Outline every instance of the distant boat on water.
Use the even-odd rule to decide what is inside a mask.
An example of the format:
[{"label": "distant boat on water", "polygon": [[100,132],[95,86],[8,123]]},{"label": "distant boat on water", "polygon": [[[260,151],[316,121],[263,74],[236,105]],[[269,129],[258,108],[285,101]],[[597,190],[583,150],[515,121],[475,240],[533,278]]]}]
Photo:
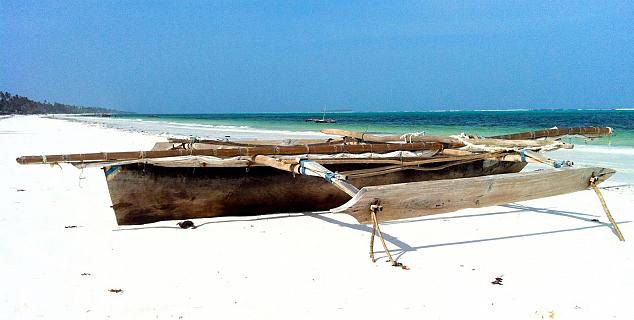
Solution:
[{"label": "distant boat on water", "polygon": [[326,118],[324,117],[320,119],[318,118],[305,119],[305,122],[324,123],[336,123],[337,121],[336,119],[330,118]]},{"label": "distant boat on water", "polygon": [[337,121],[336,119],[332,118],[327,118],[325,117],[326,113],[325,107],[322,111],[322,118],[311,118],[305,119],[305,122],[324,123],[336,123]]}]

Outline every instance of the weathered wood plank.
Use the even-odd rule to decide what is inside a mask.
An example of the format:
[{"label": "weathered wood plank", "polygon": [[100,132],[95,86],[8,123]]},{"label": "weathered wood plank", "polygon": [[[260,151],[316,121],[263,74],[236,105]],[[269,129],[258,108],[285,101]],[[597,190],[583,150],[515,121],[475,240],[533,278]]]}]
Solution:
[{"label": "weathered wood plank", "polygon": [[467,208],[483,207],[547,197],[579,191],[589,188],[589,178],[595,176],[599,178],[599,183],[609,178],[616,171],[606,168],[580,168],[576,169],[568,169],[505,174],[448,180],[418,182],[366,187],[362,188],[356,196],[345,204],[337,208],[333,208],[330,212],[350,214],[360,223],[367,224],[372,223],[369,209],[371,205],[379,202],[384,209],[376,215],[379,221],[385,221],[444,213]]}]

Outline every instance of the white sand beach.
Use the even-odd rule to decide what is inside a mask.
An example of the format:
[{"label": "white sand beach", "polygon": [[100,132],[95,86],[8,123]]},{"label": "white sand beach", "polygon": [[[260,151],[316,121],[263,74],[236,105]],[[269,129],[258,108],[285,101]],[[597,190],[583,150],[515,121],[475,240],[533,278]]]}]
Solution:
[{"label": "white sand beach", "polygon": [[[634,307],[631,302],[634,291],[634,186],[617,180],[601,190],[627,241],[619,242],[592,190],[550,198],[386,223],[381,225],[390,249],[411,270],[390,267],[380,246],[376,246],[380,260],[372,264],[368,252],[371,228],[346,215],[297,213],[235,218],[195,219],[198,229],[179,229],[174,221],[123,227],[117,226],[102,170],[96,168],[80,170],[70,166],[18,165],[14,159],[21,155],[134,150],[149,149],[164,137],[105,128],[101,126],[33,116],[17,116],[0,119],[0,142],[5,147],[0,158],[0,273],[0,319],[310,319],[347,318],[422,319],[634,319]],[[630,154],[614,154],[623,163]],[[492,284],[496,277],[502,278],[502,285]]]}]

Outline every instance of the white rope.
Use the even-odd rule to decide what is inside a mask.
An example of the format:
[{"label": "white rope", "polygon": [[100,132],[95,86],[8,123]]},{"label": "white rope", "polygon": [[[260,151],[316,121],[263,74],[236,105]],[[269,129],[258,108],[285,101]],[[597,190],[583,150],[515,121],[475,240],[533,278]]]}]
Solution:
[{"label": "white rope", "polygon": [[522,149],[528,150],[539,151],[551,151],[559,149],[563,147],[565,143],[558,141],[551,141],[551,143],[547,145],[539,146],[531,146],[505,147],[499,146],[479,144],[474,144],[468,141],[470,137],[465,134],[466,133],[462,133],[458,135],[449,136],[458,140],[466,146],[459,148],[459,150],[474,152],[488,152],[511,151],[518,151]]},{"label": "white rope", "polygon": [[415,137],[425,136],[425,131],[420,131],[422,132],[406,133],[400,136],[400,139],[407,143],[412,143],[412,138]]}]

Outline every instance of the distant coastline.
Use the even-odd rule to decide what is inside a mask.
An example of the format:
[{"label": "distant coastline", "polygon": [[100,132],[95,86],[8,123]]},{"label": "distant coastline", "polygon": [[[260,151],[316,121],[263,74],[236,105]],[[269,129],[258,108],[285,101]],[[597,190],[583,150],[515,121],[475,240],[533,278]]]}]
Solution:
[{"label": "distant coastline", "polygon": [[32,100],[26,97],[0,91],[0,115],[17,115],[40,114],[87,114],[107,116],[113,114],[121,114],[128,113],[112,109],[97,107],[90,107],[70,105],[55,102],[51,103],[46,101],[42,102]]}]

